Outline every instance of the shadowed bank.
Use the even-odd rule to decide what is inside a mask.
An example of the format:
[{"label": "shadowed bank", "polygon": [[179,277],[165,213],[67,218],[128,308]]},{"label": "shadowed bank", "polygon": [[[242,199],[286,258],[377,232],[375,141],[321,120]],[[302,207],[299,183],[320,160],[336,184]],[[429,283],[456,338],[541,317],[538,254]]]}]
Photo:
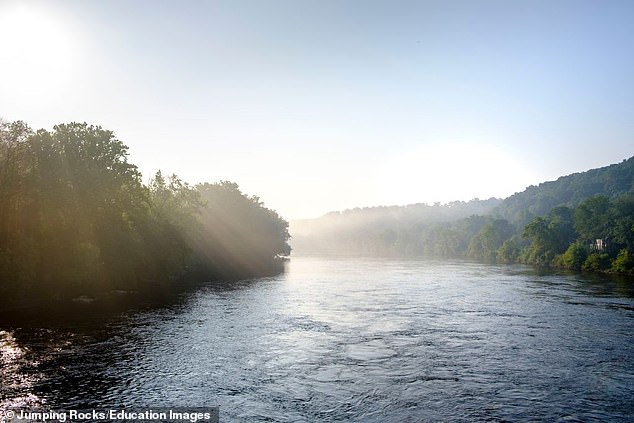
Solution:
[{"label": "shadowed bank", "polygon": [[25,308],[51,301],[74,301],[79,303],[127,301],[136,296],[153,298],[165,295],[186,285],[203,281],[230,280],[275,274],[280,271],[283,258],[289,254],[287,222],[274,211],[265,207],[258,197],[243,195],[237,184],[226,182],[191,186],[174,175],[166,178],[160,171],[145,186],[136,167],[127,160],[128,148],[109,131],[97,126],[75,123],[55,126],[53,131],[40,130],[35,132],[22,122],[0,124],[0,294],[4,300],[0,308]]}]

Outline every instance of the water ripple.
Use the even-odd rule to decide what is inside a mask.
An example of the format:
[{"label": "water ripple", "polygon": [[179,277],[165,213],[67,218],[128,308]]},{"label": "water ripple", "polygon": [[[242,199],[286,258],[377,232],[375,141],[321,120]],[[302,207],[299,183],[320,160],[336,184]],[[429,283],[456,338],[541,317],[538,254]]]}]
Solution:
[{"label": "water ripple", "polygon": [[0,334],[1,388],[0,407],[50,404],[60,408],[86,406],[98,407],[175,405],[188,406],[220,405],[222,421],[328,422],[347,421],[388,422],[451,421],[628,421],[634,413],[634,299],[625,284],[567,275],[536,275],[528,268],[416,261],[294,258],[286,275],[222,286],[211,285],[179,296],[170,306],[131,311],[81,324],[34,322],[20,326],[4,325]]}]

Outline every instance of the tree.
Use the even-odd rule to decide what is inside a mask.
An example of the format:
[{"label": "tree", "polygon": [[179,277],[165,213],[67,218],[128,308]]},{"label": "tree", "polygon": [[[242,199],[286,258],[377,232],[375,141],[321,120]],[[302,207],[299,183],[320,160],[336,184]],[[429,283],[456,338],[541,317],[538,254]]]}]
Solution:
[{"label": "tree", "polygon": [[626,249],[622,249],[618,254],[616,258],[612,264],[611,270],[618,273],[624,273],[631,272],[634,268],[634,256]]},{"label": "tree", "polygon": [[545,218],[548,223],[548,229],[550,232],[550,246],[556,254],[562,253],[566,250],[570,243],[574,241],[577,236],[573,222],[573,212],[569,207],[563,206],[559,206],[550,210],[547,214]]},{"label": "tree", "polygon": [[622,248],[626,249],[630,251],[634,251],[634,194],[620,196],[612,202],[610,209],[610,226],[607,231],[610,242],[615,248],[615,250]]},{"label": "tree", "polygon": [[610,202],[608,198],[604,196],[597,196],[588,199],[582,203],[575,209],[574,216],[574,226],[579,235],[583,240],[588,241],[604,238],[608,235],[610,227],[610,215],[609,217]]},{"label": "tree", "polygon": [[549,227],[548,221],[541,217],[535,217],[524,229],[521,237],[530,239],[531,243],[528,249],[524,252],[523,261],[529,263],[541,265],[548,265],[555,256],[555,246],[553,234]]},{"label": "tree", "polygon": [[34,235],[36,220],[34,213],[32,193],[33,189],[33,174],[35,166],[28,141],[33,131],[23,122],[19,121],[11,123],[0,121],[0,293],[6,295],[10,292],[22,291],[33,276],[33,269],[37,267],[37,255],[33,254],[35,239]]},{"label": "tree", "polygon": [[201,184],[196,187],[204,204],[199,219],[203,229],[193,240],[194,249],[207,270],[219,275],[234,276],[246,276],[277,271],[278,259],[290,255],[288,223],[274,211],[265,207],[258,197],[244,195],[235,183],[223,181],[215,184]]},{"label": "tree", "polygon": [[39,229],[38,240],[40,260],[39,279],[45,286],[55,285],[70,294],[80,290],[99,290],[112,285],[129,285],[136,277],[136,260],[141,249],[137,229],[148,216],[147,207],[147,192],[141,183],[141,176],[136,167],[128,162],[128,148],[114,136],[113,132],[84,123],[72,123],[55,126],[52,132],[39,130],[29,140],[37,165],[35,202],[39,215]]},{"label": "tree", "polygon": [[190,239],[194,234],[199,233],[202,228],[198,221],[198,216],[203,205],[198,192],[175,175],[165,178],[159,170],[149,184],[150,216],[148,224],[143,227],[141,233],[146,245],[144,249],[148,253],[144,258],[145,278],[157,281],[167,275],[174,277],[185,273],[195,260]]},{"label": "tree", "polygon": [[521,251],[520,242],[517,238],[517,236],[514,236],[504,241],[502,245],[498,250],[496,256],[496,261],[502,263],[509,264],[517,262]]},{"label": "tree", "polygon": [[497,251],[507,239],[511,237],[513,233],[513,229],[509,222],[504,219],[493,219],[488,223],[471,239],[468,250],[468,256],[473,258],[482,259],[489,261],[495,261],[497,256]]},{"label": "tree", "polygon": [[521,257],[522,261],[541,265],[548,265],[557,257],[565,252],[569,245],[576,237],[572,219],[573,211],[567,207],[563,206],[558,206],[549,211],[544,217],[536,217],[529,224],[525,226],[522,236],[531,241],[530,246],[522,252]]},{"label": "tree", "polygon": [[[159,171],[146,188],[136,167],[128,161],[128,148],[110,131],[84,123],[74,123],[55,126],[53,131],[40,130],[34,133],[22,122],[0,123],[0,293],[5,298],[35,297],[50,298],[95,294],[113,289],[142,289],[173,287],[186,276],[194,277],[194,268],[212,270],[205,277],[220,277],[224,275],[259,275],[270,272],[271,263],[278,263],[277,257],[290,254],[288,224],[273,211],[264,207],[257,197],[245,197],[234,183],[206,184],[201,190],[192,188],[175,175],[165,178]],[[208,209],[201,199],[201,192],[208,194]],[[203,207],[207,213],[207,220],[200,218]]]},{"label": "tree", "polygon": [[571,244],[564,254],[562,260],[563,266],[577,270],[581,269],[582,265],[586,260],[589,253],[589,249],[585,243],[578,241]]},{"label": "tree", "polygon": [[582,266],[582,270],[593,271],[600,271],[608,269],[610,266],[609,254],[605,253],[593,252],[588,255]]}]

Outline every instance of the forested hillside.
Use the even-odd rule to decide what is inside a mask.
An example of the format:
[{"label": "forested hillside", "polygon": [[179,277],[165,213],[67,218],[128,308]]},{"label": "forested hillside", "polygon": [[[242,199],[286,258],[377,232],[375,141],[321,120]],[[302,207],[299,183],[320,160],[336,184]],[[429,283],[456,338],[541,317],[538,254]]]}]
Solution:
[{"label": "forested hillside", "polygon": [[39,130],[35,132],[22,122],[0,123],[0,296],[5,302],[49,298],[70,298],[80,295],[93,295],[113,290],[130,290],[147,291],[174,287],[186,279],[206,280],[269,274],[275,270],[280,258],[289,254],[287,223],[273,211],[264,207],[258,198],[243,195],[236,184],[225,182],[192,187],[175,176],[166,177],[158,172],[147,186],[143,184],[137,167],[128,162],[128,148],[109,131],[97,126],[75,123],[55,126],[53,131]]},{"label": "forested hillside", "polygon": [[[567,176],[529,188],[504,200],[492,200],[430,206],[411,206],[391,208],[375,208],[330,214],[318,219],[291,223],[294,250],[298,254],[342,254],[419,257],[427,256],[469,258],[494,262],[551,265],[578,269],[622,272],[631,272],[634,264],[634,157],[621,163]],[[460,214],[471,210],[481,208],[466,217]],[[456,204],[461,212],[453,213]]]},{"label": "forested hillside", "polygon": [[574,207],[589,198],[600,195],[612,198],[628,192],[634,192],[634,156],[618,164],[560,177],[555,181],[544,182],[536,186],[531,186],[522,192],[513,195],[507,198],[494,210],[494,214],[518,225],[524,225],[537,216],[543,216],[555,207],[560,206]]},{"label": "forested hillside", "polygon": [[467,202],[457,201],[443,205],[437,203],[433,205],[419,204],[400,206],[358,208],[337,212],[331,212],[319,218],[291,221],[291,227],[293,252],[300,254],[308,253],[345,254],[389,254],[399,233],[403,249],[407,250],[414,248],[406,235],[414,229],[443,222],[451,222],[471,216],[488,214],[502,202],[498,199],[493,198],[486,200],[474,200]]}]

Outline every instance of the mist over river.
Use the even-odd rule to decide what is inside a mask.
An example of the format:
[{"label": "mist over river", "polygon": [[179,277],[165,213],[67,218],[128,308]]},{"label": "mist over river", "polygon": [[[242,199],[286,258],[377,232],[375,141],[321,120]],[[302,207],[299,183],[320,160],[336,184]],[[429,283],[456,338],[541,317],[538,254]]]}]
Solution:
[{"label": "mist over river", "polygon": [[524,266],[494,266],[464,262],[341,258],[293,257],[283,275],[222,285],[212,284],[179,295],[169,305],[133,308],[118,313],[67,313],[62,310],[30,318],[3,318],[0,322],[0,408],[37,406],[57,409],[185,406],[189,407],[220,406],[220,422],[323,422],[346,421],[381,422],[460,421],[632,421],[634,413],[634,281],[594,275],[541,273]]}]

